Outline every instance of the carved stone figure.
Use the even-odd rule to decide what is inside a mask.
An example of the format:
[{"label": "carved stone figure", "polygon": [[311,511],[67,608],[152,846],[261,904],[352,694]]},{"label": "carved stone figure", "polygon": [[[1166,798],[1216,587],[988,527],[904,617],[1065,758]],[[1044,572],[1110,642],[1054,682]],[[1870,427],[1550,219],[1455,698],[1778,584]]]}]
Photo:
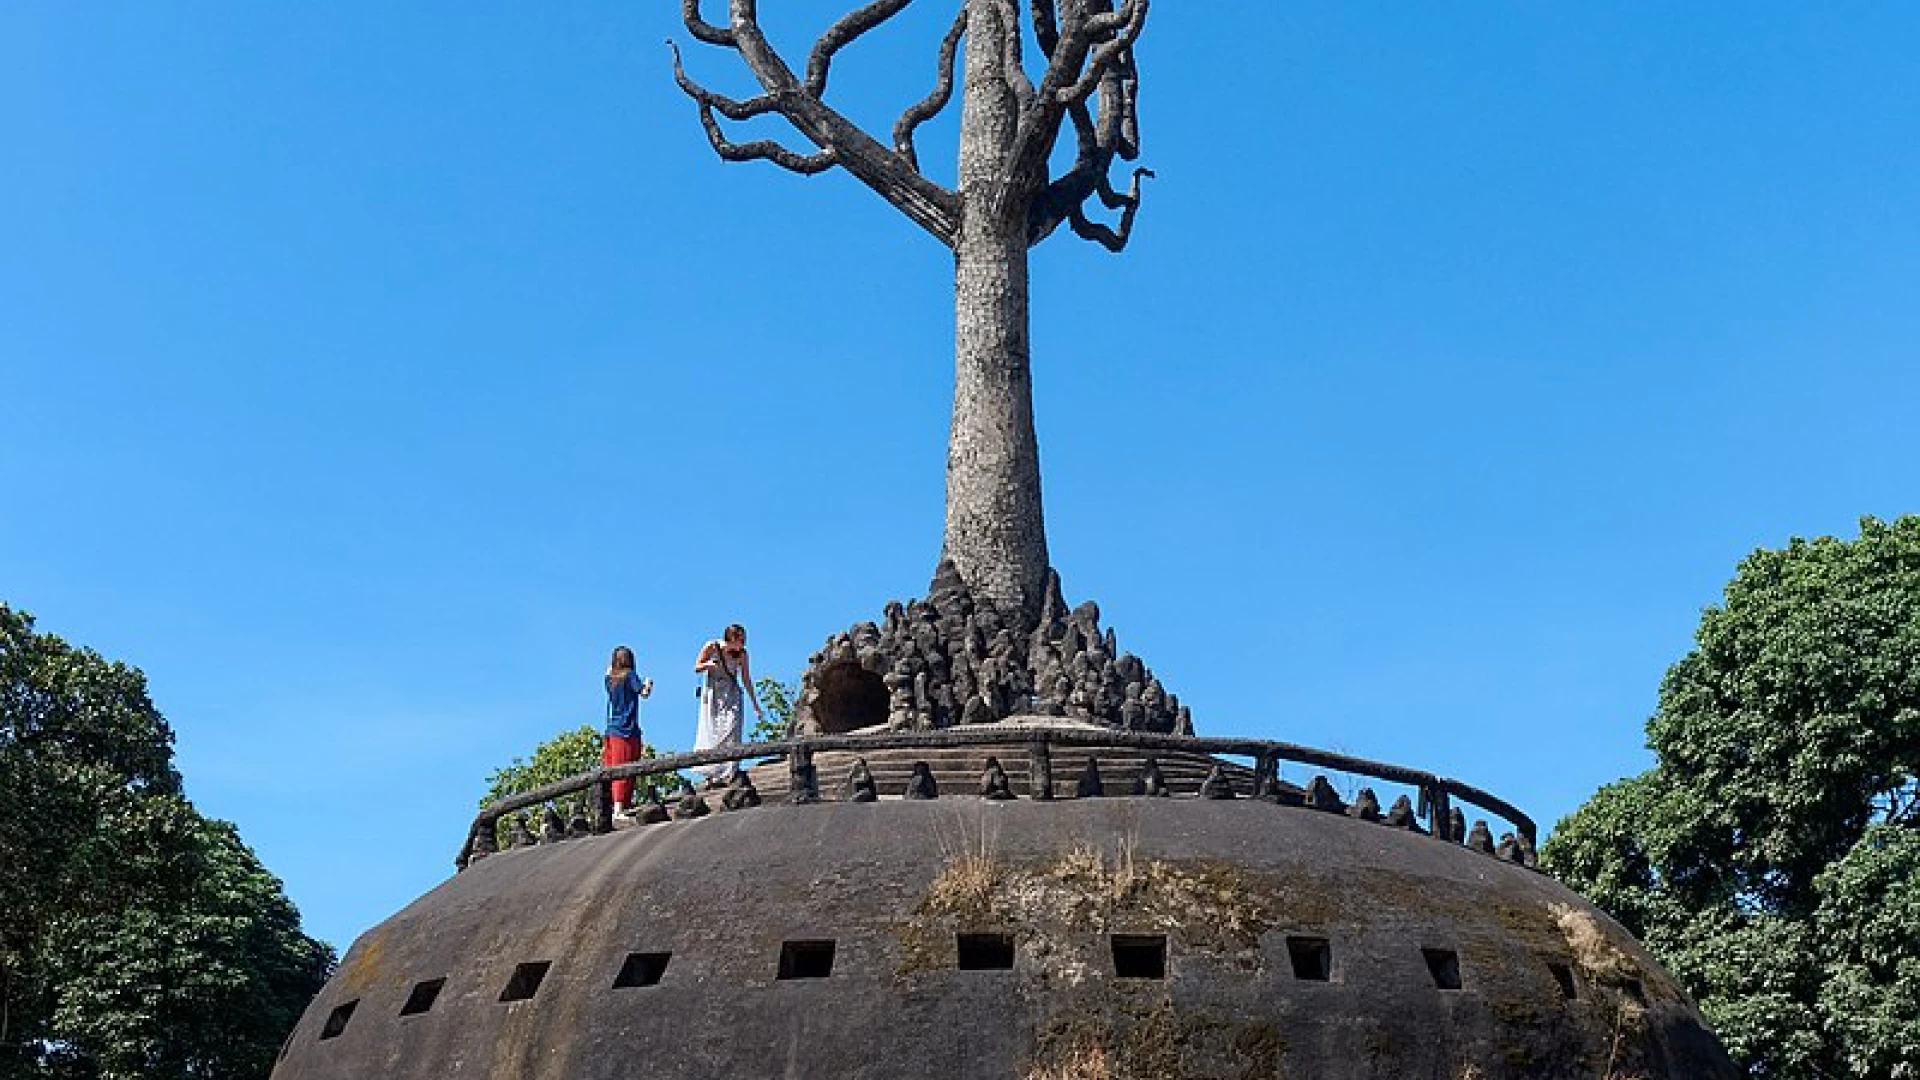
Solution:
[{"label": "carved stone figure", "polygon": [[938,798],[938,787],[927,762],[921,761],[915,763],[903,794],[904,798],[910,800],[930,800]]},{"label": "carved stone figure", "polygon": [[649,784],[643,787],[643,800],[637,812],[637,819],[642,826],[660,824],[670,820],[669,812],[663,803],[658,789]]},{"label": "carved stone figure", "polygon": [[1089,756],[1086,766],[1076,784],[1076,798],[1095,798],[1105,796],[1105,791],[1096,758]]},{"label": "carved stone figure", "polygon": [[1466,845],[1469,849],[1484,854],[1492,855],[1494,851],[1494,846],[1490,830],[1485,820],[1476,820],[1466,839]]},{"label": "carved stone figure", "polygon": [[1230,800],[1237,797],[1231,783],[1220,766],[1216,765],[1209,772],[1203,781],[1200,793],[1203,798],[1214,800]]},{"label": "carved stone figure", "polygon": [[1397,797],[1387,814],[1384,823],[1389,826],[1417,832],[1425,832],[1417,823],[1417,816],[1410,798],[1404,794]]},{"label": "carved stone figure", "polygon": [[673,817],[677,820],[692,820],[707,816],[711,813],[711,809],[700,793],[688,782],[683,779],[678,795],[678,801],[673,811]]},{"label": "carved stone figure", "polygon": [[988,800],[1001,801],[1011,800],[1015,797],[1011,789],[1009,779],[997,757],[989,756],[986,762],[981,784],[981,797]]},{"label": "carved stone figure", "polygon": [[762,798],[745,769],[737,772],[722,797],[722,807],[730,811],[746,809],[761,806]]},{"label": "carved stone figure", "polygon": [[846,801],[854,803],[871,803],[877,801],[878,795],[877,788],[865,759],[857,759],[849,771],[846,787]]},{"label": "carved stone figure", "polygon": [[1141,774],[1136,778],[1133,788],[1133,794],[1137,796],[1158,797],[1167,797],[1170,793],[1156,758],[1148,757],[1143,764]]},{"label": "carved stone figure", "polygon": [[567,839],[579,839],[593,835],[592,828],[586,814],[585,800],[575,801],[572,812],[566,826],[565,835]]},{"label": "carved stone figure", "polygon": [[1325,776],[1317,775],[1312,778],[1307,787],[1305,801],[1310,808],[1333,813],[1344,813],[1346,808]]},{"label": "carved stone figure", "polygon": [[509,827],[508,844],[509,848],[521,848],[533,846],[536,842],[530,832],[524,815],[516,814],[509,819]]}]

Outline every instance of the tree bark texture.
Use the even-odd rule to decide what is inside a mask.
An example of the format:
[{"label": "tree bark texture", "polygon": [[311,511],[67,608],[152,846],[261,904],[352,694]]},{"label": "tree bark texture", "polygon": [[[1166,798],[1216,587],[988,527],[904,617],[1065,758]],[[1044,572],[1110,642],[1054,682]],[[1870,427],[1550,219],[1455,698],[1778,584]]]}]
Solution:
[{"label": "tree bark texture", "polygon": [[1005,75],[999,5],[993,0],[970,0],[969,22],[976,30],[967,41],[959,171],[963,210],[955,258],[955,384],[947,463],[943,559],[951,560],[969,586],[1025,627],[1036,620],[1050,566],[1044,529],[1037,436],[1033,417],[1029,311],[1027,211],[1031,186],[1007,172],[1007,156],[1017,134],[1019,102]]}]

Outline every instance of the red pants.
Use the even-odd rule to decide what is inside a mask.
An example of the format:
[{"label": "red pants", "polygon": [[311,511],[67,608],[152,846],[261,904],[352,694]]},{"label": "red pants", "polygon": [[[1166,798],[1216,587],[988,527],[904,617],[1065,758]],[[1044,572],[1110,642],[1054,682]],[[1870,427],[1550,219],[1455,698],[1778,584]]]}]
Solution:
[{"label": "red pants", "polygon": [[[610,766],[628,763],[639,760],[642,753],[642,741],[637,737],[626,737],[608,734],[604,738],[603,755],[603,765]],[[627,807],[636,781],[620,778],[611,782],[612,796],[615,807]]]}]

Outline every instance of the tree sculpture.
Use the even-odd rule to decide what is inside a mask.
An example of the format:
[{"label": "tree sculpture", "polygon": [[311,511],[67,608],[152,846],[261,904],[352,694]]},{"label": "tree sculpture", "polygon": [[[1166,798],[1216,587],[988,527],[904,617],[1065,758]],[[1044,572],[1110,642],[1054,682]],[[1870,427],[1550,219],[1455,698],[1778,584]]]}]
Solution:
[{"label": "tree sculpture", "polygon": [[[683,20],[698,41],[735,50],[764,89],[760,96],[735,101],[689,79],[674,47],[675,81],[694,101],[713,149],[726,161],[763,160],[807,176],[842,167],[955,252],[956,382],[948,458],[943,554],[971,590],[1029,630],[1039,619],[1050,580],[1030,379],[1028,249],[1067,224],[1075,234],[1118,253],[1129,239],[1146,170],[1136,168],[1126,191],[1116,190],[1109,176],[1117,160],[1132,161],[1138,155],[1134,47],[1147,17],[1149,0],[1031,0],[1024,20],[1012,0],[964,0],[940,47],[934,89],[900,115],[888,148],[824,102],[832,66],[838,52],[905,10],[914,0],[875,0],[837,21],[812,47],[803,76],[798,76],[760,30],[756,0],[730,0],[728,26],[705,22],[699,0],[683,0]],[[951,100],[960,64],[963,92],[957,192],[932,181],[921,170],[914,140],[917,129],[946,108]],[[770,140],[737,143],[729,140],[716,114],[737,121],[777,114],[818,149],[802,154]],[[1068,123],[1077,138],[1077,160],[1061,176],[1050,177],[1049,158]],[[1029,26],[1044,66],[1036,82],[1029,74],[1024,48]],[[1112,226],[1089,219],[1085,209],[1093,199],[1120,215]]]},{"label": "tree sculpture", "polygon": [[[704,20],[700,0],[682,0],[682,18],[695,39],[738,52],[764,93],[741,101],[718,94],[691,80],[673,48],[675,81],[695,103],[713,149],[726,161],[763,160],[807,176],[843,167],[953,251],[955,260],[955,391],[948,453],[943,550],[927,600],[888,605],[884,624],[864,623],[830,639],[804,675],[794,718],[801,731],[847,731],[885,722],[895,727],[935,727],[995,720],[1023,712],[1070,715],[1132,729],[1189,730],[1187,714],[1138,658],[1121,653],[1092,603],[1067,611],[1046,545],[1030,371],[1028,250],[1066,225],[1077,235],[1119,253],[1129,240],[1147,170],[1135,169],[1123,193],[1111,181],[1117,163],[1138,158],[1137,83],[1133,49],[1148,16],[1147,0],[1028,0],[1024,17],[1013,0],[964,0],[939,48],[934,88],[900,115],[888,148],[824,102],[832,65],[839,51],[903,12],[914,0],[876,0],[838,20],[814,45],[799,76],[761,32],[755,0],[731,0],[726,27]],[[956,190],[949,190],[922,172],[914,133],[951,104],[958,72],[962,95]],[[816,149],[804,154],[770,140],[733,142],[720,122],[779,116]],[[1051,154],[1069,125],[1078,146],[1073,166],[1051,176]],[[1094,200],[1118,216],[1113,225],[1094,221],[1086,212]],[[1037,79],[1027,63],[1028,34],[1038,49]]]}]

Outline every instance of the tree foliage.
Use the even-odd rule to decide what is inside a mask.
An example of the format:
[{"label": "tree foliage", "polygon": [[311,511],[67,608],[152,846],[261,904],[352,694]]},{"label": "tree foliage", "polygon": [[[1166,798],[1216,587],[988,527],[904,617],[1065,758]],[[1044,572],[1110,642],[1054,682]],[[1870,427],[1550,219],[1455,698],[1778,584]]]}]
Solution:
[{"label": "tree foliage", "polygon": [[1634,929],[1695,994],[1732,1054],[1759,1076],[1792,1080],[1844,1077],[1878,1080],[1920,1077],[1920,716],[1920,516],[1890,522],[1864,519],[1858,539],[1795,540],[1782,550],[1758,550],[1741,563],[1721,605],[1704,612],[1694,650],[1669,669],[1647,734],[1658,763],[1648,773],[1608,786],[1558,826],[1543,852],[1544,865]]},{"label": "tree foliage", "polygon": [[[564,730],[536,746],[527,758],[516,757],[509,764],[494,771],[488,778],[488,788],[477,804],[482,808],[507,796],[525,793],[587,772],[602,765],[603,734],[590,724]],[[643,778],[640,783],[665,793],[677,787],[678,780],[672,775],[656,775]],[[568,798],[556,801],[555,808],[563,817],[569,817],[579,800]],[[508,822],[504,817],[498,825],[497,841],[505,845]],[[643,744],[642,757],[654,757],[657,752],[651,744]]]},{"label": "tree foliage", "polygon": [[85,1078],[258,1077],[266,1075],[283,1038],[332,969],[333,950],[301,932],[297,910],[228,823],[206,819],[184,798],[172,760],[173,731],[149,699],[141,672],[35,631],[28,615],[0,606],[0,909],[0,1076]]},{"label": "tree foliage", "polygon": [[[479,801],[480,808],[507,796],[524,793],[579,775],[599,766],[602,761],[603,734],[593,726],[584,724],[576,728],[563,730],[535,747],[530,756],[524,758],[516,757],[509,764],[494,771],[488,778],[488,788]],[[649,745],[644,754],[651,756],[653,752]]]},{"label": "tree foliage", "polygon": [[799,694],[794,687],[769,676],[758,679],[755,684],[757,695],[765,710],[748,733],[748,740],[758,742],[784,739],[791,733],[794,708]]}]

